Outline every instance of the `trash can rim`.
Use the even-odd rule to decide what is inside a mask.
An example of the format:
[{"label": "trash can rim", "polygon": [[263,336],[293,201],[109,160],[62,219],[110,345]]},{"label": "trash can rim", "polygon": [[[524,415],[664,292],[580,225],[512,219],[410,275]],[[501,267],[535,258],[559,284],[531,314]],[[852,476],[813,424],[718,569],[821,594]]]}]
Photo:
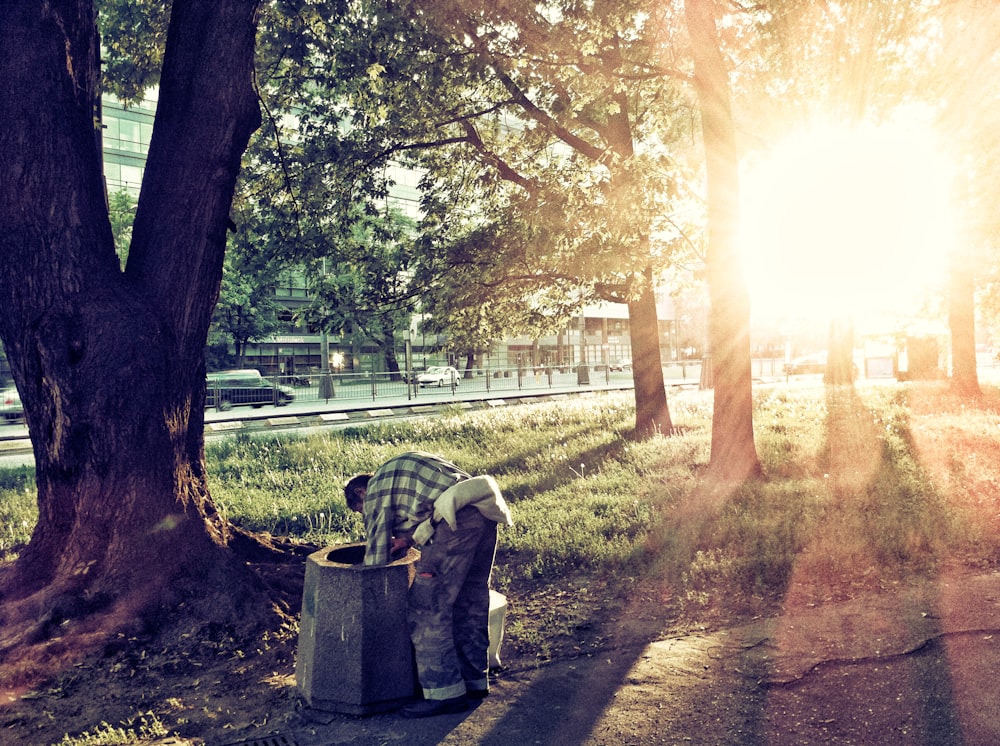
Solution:
[{"label": "trash can rim", "polygon": [[326,567],[335,567],[346,570],[365,571],[377,569],[381,567],[404,566],[412,564],[420,558],[420,551],[411,547],[404,556],[391,562],[386,566],[364,564],[363,561],[353,562],[341,562],[329,559],[331,553],[341,550],[363,550],[359,553],[363,558],[363,551],[366,545],[362,542],[327,546],[309,555],[307,561]]}]

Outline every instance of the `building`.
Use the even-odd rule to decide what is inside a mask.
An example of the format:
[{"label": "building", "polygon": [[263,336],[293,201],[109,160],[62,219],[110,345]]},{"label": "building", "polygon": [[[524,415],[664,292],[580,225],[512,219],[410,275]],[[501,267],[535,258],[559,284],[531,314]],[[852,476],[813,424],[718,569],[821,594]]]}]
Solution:
[{"label": "building", "polygon": [[[374,346],[361,339],[323,334],[295,322],[295,312],[310,301],[307,278],[303,272],[289,270],[274,290],[283,311],[279,314],[284,328],[268,339],[247,345],[242,364],[268,374],[300,373],[322,368],[322,351],[328,348],[330,370],[383,370],[383,363]],[[581,315],[558,334],[536,339],[521,337],[499,340],[477,360],[477,366],[495,369],[544,366],[575,367],[582,362],[596,367],[631,360],[627,307],[621,303],[586,307]],[[109,195],[123,190],[138,198],[155,116],[156,92],[152,90],[141,103],[127,107],[112,97],[102,96],[102,130],[105,179]],[[700,356],[702,345],[684,340],[703,338],[693,325],[683,338],[673,303],[666,297],[659,304],[661,355],[664,361]],[[417,323],[399,334],[399,350],[410,342],[414,367],[446,363],[461,364],[444,336],[422,334]],[[417,172],[400,169],[395,176],[396,185],[389,199],[404,213],[415,217],[419,201]]]},{"label": "building", "polygon": [[104,169],[106,188],[110,194],[126,189],[134,198],[138,197],[153,127],[156,104],[156,91],[151,91],[146,99],[133,107],[126,107],[110,96],[102,96],[102,134]]}]

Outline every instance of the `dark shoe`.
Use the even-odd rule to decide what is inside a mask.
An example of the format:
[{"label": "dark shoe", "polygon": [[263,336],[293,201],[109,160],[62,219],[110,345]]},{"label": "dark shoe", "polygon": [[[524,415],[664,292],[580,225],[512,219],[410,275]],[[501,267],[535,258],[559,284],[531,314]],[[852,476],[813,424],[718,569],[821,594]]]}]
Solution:
[{"label": "dark shoe", "polygon": [[443,714],[452,714],[462,712],[468,709],[468,701],[464,695],[458,697],[441,700],[421,700],[406,706],[401,710],[401,715],[406,718],[419,718],[430,717]]},{"label": "dark shoe", "polygon": [[486,698],[489,694],[489,690],[467,690],[466,697],[471,700],[482,700]]}]

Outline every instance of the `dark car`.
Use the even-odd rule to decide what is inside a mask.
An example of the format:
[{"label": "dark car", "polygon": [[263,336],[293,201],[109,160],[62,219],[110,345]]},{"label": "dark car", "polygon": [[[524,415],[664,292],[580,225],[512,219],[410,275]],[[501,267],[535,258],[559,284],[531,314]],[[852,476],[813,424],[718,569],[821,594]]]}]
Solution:
[{"label": "dark car", "polygon": [[295,394],[291,388],[273,383],[262,377],[258,371],[251,369],[216,372],[207,375],[206,406],[227,410],[234,406],[247,405],[257,408],[268,405],[284,406],[294,400]]}]

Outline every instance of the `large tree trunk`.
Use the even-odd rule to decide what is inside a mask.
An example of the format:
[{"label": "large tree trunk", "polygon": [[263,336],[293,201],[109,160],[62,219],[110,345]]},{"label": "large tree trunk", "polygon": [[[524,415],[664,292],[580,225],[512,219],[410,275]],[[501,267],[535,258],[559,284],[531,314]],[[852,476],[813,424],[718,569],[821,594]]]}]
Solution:
[{"label": "large tree trunk", "polygon": [[635,428],[637,438],[644,438],[656,434],[671,435],[673,428],[666,396],[659,342],[659,334],[655,294],[651,279],[651,274],[647,271],[641,294],[628,304],[630,335],[632,352],[635,406],[636,411]]},{"label": "large tree trunk", "polygon": [[855,378],[854,372],[855,366],[853,360],[854,338],[853,319],[847,315],[839,315],[830,321],[828,340],[828,350],[827,365],[824,374],[824,382],[831,385],[853,385]]},{"label": "large tree trunk", "polygon": [[[670,435],[673,429],[666,397],[659,341],[659,330],[653,272],[649,265],[636,278],[639,282],[639,294],[634,297],[630,296],[628,302],[630,337],[632,352],[635,407],[635,437],[640,440],[657,434]],[[631,108],[628,97],[621,91],[616,95],[617,111],[610,115],[604,132],[613,150],[620,158],[621,163],[628,163],[634,156],[633,126],[629,114]],[[617,194],[629,195],[639,188],[627,168],[612,168],[612,183]],[[642,255],[651,256],[649,236],[643,233],[632,238],[638,242]]]},{"label": "large tree trunk", "polygon": [[[0,332],[24,406],[36,463],[39,516],[32,538],[14,566],[0,576],[0,659],[47,633],[47,625],[58,625],[62,636],[73,629],[62,623],[101,611],[124,624],[196,590],[199,579],[239,570],[227,547],[229,532],[207,493],[203,446],[204,352],[211,312],[218,296],[229,211],[241,155],[260,120],[251,83],[257,0],[174,0],[157,115],[126,271],[119,270],[105,201],[95,114],[98,97],[98,44],[92,3],[85,0],[54,0],[48,3],[8,2],[0,4],[0,47],[18,53],[0,55],[0,163],[0,253],[6,270],[0,277]],[[248,595],[240,583],[212,590],[230,594],[232,601]]]},{"label": "large tree trunk", "polygon": [[391,380],[397,381],[400,380],[400,369],[396,351],[395,329],[391,329],[383,333],[383,337],[381,344],[384,354],[384,358],[387,372],[390,374]]},{"label": "large tree trunk", "polygon": [[734,127],[731,113],[727,72],[719,48],[713,3],[705,0],[685,0],[685,11],[692,47],[696,88],[700,107],[706,161],[708,218],[707,274],[711,306],[709,321],[710,351],[715,394],[713,416],[710,472],[714,478],[727,482],[738,481],[761,471],[753,437],[752,406],[752,381],[749,332],[749,300],[736,249],[735,236],[739,218],[739,182]]},{"label": "large tree trunk", "polygon": [[952,366],[951,387],[953,391],[963,396],[977,397],[981,395],[978,377],[975,344],[975,308],[974,304],[975,282],[972,261],[963,256],[954,256],[952,262],[949,295],[949,324],[951,336]]}]

